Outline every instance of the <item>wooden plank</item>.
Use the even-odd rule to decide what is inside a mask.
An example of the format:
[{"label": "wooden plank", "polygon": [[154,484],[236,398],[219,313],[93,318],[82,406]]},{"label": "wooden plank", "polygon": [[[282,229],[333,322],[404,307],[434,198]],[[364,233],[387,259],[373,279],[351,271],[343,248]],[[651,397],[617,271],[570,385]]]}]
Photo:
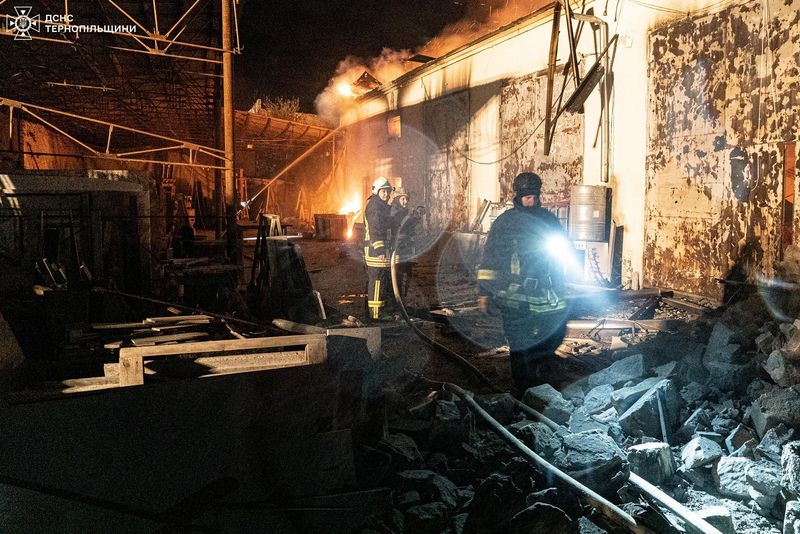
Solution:
[{"label": "wooden plank", "polygon": [[186,343],[170,345],[160,345],[144,347],[121,348],[119,358],[119,377],[120,387],[144,384],[144,360],[169,356],[208,355],[217,353],[300,346],[304,346],[303,350],[296,350],[241,354],[229,354],[206,358],[202,356],[195,358],[196,363],[223,358],[220,362],[231,362],[233,358],[241,358],[245,365],[262,356],[272,368],[316,364],[324,362],[327,357],[326,334],[312,334],[310,335],[301,335]]},{"label": "wooden plank", "polygon": [[143,337],[132,337],[131,340],[135,346],[145,346],[170,343],[206,338],[210,335],[205,332],[186,332],[184,333],[180,333],[168,335],[162,335]]},{"label": "wooden plank", "polygon": [[[119,385],[122,387],[137,385],[142,385],[144,381],[143,361],[141,356],[135,352],[124,354],[122,352],[128,349],[123,349],[119,358]],[[143,349],[133,349],[139,351]]]}]

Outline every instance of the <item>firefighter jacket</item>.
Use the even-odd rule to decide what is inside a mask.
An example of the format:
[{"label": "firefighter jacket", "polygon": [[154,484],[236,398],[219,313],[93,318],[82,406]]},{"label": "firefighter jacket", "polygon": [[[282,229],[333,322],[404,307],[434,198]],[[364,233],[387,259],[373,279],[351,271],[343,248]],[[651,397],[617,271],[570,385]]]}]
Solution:
[{"label": "firefighter jacket", "polygon": [[566,309],[566,302],[563,298],[563,274],[546,248],[548,240],[553,234],[565,234],[558,220],[550,211],[540,207],[526,208],[515,202],[515,206],[500,215],[494,222],[487,237],[482,261],[478,273],[479,290],[481,295],[492,296],[497,304],[507,309],[526,310],[535,313],[547,313]]},{"label": "firefighter jacket", "polygon": [[[391,251],[389,247],[390,243],[391,218],[389,205],[376,195],[372,195],[368,198],[365,210],[365,224],[364,257],[368,267],[389,267]],[[384,260],[379,259],[380,254],[385,256]]]},{"label": "firefighter jacket", "polygon": [[392,224],[391,239],[394,247],[400,260],[404,261],[414,254],[414,237],[419,220],[416,216],[410,214],[408,208],[401,207],[398,202],[394,202],[391,206],[391,226]]}]

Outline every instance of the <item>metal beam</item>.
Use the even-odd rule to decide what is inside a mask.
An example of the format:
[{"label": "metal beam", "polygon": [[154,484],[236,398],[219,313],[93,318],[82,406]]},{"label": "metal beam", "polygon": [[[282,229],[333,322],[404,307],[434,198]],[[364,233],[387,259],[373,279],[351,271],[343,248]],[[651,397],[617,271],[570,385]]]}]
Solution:
[{"label": "metal beam", "polygon": [[560,29],[560,19],[561,3],[554,4],[553,21],[548,62],[548,79],[546,95],[545,126],[545,132],[544,155],[549,155],[552,139],[552,109],[553,89],[557,57],[559,33]]}]

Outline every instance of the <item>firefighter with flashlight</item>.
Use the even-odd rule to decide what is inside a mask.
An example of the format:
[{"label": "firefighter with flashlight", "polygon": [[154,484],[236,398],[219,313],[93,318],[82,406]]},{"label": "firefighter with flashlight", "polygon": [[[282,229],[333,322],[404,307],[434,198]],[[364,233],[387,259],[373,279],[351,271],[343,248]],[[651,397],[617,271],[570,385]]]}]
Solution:
[{"label": "firefighter with flashlight", "polygon": [[372,183],[372,195],[368,198],[365,209],[365,224],[364,257],[368,274],[367,301],[368,320],[380,320],[386,304],[386,297],[391,290],[390,269],[391,251],[389,247],[391,223],[391,209],[388,204],[390,194],[393,189],[388,180],[383,177],[379,177]]},{"label": "firefighter with flashlight", "polygon": [[565,254],[568,247],[566,235],[557,218],[540,205],[542,179],[535,173],[523,172],[516,177],[513,184],[514,194],[514,207],[502,213],[494,222],[487,237],[482,261],[478,273],[480,310],[486,312],[490,301],[498,307],[502,316],[504,332],[509,345],[511,370],[515,387],[522,391],[531,386],[557,381],[559,358],[553,353],[563,339],[566,329],[568,308],[563,289],[563,268],[559,268],[560,258],[553,256]]}]

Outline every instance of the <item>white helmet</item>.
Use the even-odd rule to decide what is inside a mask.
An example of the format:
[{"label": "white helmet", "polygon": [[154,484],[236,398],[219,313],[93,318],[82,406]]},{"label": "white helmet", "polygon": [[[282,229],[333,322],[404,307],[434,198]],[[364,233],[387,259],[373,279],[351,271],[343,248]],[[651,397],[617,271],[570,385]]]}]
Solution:
[{"label": "white helmet", "polygon": [[372,186],[372,190],[373,194],[377,194],[380,189],[386,189],[393,190],[393,189],[388,180],[384,177],[380,176],[374,180]]}]

